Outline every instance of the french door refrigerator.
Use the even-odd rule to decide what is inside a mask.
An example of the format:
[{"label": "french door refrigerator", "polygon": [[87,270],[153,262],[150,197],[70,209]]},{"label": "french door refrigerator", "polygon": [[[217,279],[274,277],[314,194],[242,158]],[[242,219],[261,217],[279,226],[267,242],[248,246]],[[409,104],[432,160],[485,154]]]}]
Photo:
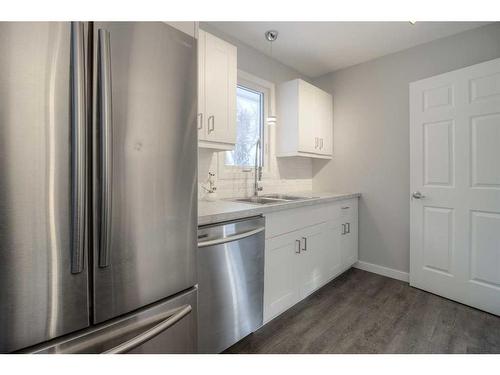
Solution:
[{"label": "french door refrigerator", "polygon": [[162,22],[1,22],[0,30],[0,352],[89,353],[163,353],[194,352],[196,348],[196,248],[197,206],[196,161],[197,157],[196,102],[196,40]]}]

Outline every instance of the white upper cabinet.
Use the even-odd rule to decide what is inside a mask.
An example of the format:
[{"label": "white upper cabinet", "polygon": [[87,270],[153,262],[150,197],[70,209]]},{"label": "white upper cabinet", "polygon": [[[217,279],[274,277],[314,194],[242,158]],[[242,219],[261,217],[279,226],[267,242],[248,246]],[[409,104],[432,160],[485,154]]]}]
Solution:
[{"label": "white upper cabinet", "polygon": [[278,135],[277,144],[279,157],[294,156],[300,156],[316,158],[331,158],[333,149],[333,103],[332,96],[326,92],[300,79],[297,79],[280,84],[279,89],[279,122],[277,130]]},{"label": "white upper cabinet", "polygon": [[317,131],[320,143],[319,148],[320,146],[319,152],[324,155],[333,156],[333,100],[332,95],[317,88],[315,97],[316,99],[317,127]]},{"label": "white upper cabinet", "polygon": [[236,141],[236,99],[237,77],[237,51],[236,47],[206,32],[199,30],[198,45],[198,129],[199,147],[227,150],[233,149]]}]

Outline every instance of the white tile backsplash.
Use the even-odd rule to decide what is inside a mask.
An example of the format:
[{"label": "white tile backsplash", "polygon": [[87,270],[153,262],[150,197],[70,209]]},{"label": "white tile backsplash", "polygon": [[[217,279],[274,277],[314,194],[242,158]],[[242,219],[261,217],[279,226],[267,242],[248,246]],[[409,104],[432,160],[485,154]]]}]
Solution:
[{"label": "white tile backsplash", "polygon": [[[290,158],[275,158],[272,160],[273,172],[264,176],[260,185],[264,188],[261,194],[276,193],[289,193],[312,190],[312,160],[307,158],[292,157]],[[212,151],[207,149],[199,149],[198,162],[198,175],[199,191],[198,195],[199,199],[203,199],[205,192],[201,186],[207,180],[209,171],[216,172],[217,197],[222,198],[245,197],[253,194],[253,187],[254,179],[253,171],[246,173],[242,176],[241,172],[235,173],[233,177],[225,178],[219,178],[218,167],[218,153]]]}]

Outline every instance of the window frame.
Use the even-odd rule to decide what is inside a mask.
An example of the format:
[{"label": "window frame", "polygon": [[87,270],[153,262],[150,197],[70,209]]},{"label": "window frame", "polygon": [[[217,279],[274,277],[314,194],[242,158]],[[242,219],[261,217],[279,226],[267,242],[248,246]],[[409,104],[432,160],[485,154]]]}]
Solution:
[{"label": "window frame", "polygon": [[[246,82],[238,82],[237,89],[258,96],[259,100],[259,113],[258,117],[260,117],[258,130],[258,134],[257,138],[262,140],[265,135],[265,131],[266,105],[266,100],[267,92],[262,88],[254,87],[256,86]],[[230,165],[226,164],[226,160],[223,161],[226,168],[247,170],[250,168],[254,168],[254,166]],[[265,151],[264,147],[260,147],[260,157],[264,160],[264,164],[266,163],[265,158]],[[224,151],[225,159],[226,159],[227,153],[233,151]],[[250,160],[250,164],[254,162],[254,157]]]},{"label": "window frame", "polygon": [[[277,125],[268,125],[266,122],[270,107],[274,114],[275,102],[275,84],[261,78],[241,70],[238,70],[238,75],[237,84],[254,91],[261,92],[264,94],[263,102],[264,106],[263,111],[263,124],[261,130],[261,136],[263,160],[263,172],[262,179],[275,177],[276,165],[276,159],[274,151],[274,137],[275,133],[274,128]],[[217,160],[218,179],[239,179],[244,180],[254,176],[254,167],[248,167],[252,170],[245,169],[239,166],[225,165],[225,152],[219,152]]]}]

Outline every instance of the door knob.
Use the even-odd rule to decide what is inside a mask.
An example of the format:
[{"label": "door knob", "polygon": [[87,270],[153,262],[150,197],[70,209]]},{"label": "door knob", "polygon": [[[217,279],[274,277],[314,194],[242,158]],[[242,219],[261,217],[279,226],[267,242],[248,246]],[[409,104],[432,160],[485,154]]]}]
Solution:
[{"label": "door knob", "polygon": [[424,195],[420,192],[417,191],[413,193],[412,196],[413,198],[417,199],[421,199],[425,198],[425,195]]}]

